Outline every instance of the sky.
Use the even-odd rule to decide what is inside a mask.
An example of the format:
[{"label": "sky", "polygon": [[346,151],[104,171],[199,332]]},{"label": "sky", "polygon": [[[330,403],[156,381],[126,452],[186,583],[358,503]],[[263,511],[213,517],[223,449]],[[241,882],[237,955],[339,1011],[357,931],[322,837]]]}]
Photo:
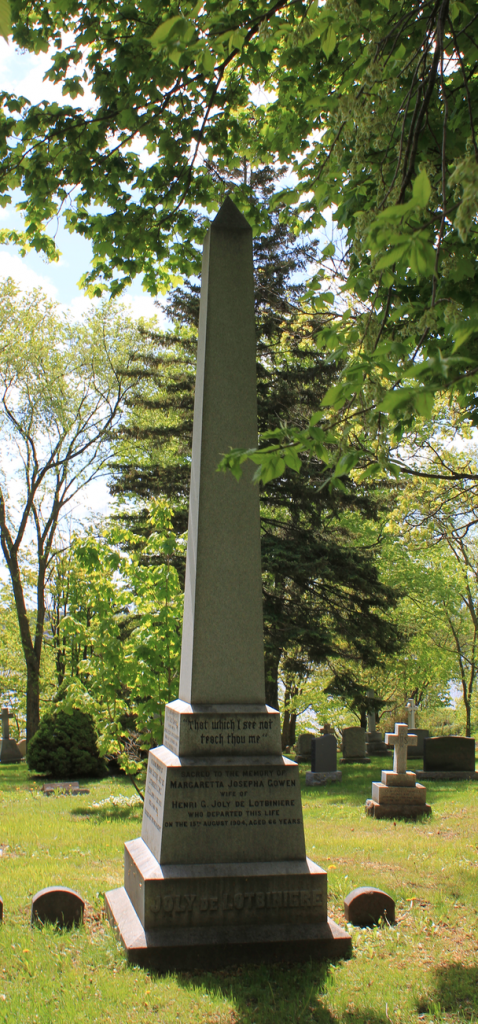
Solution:
[{"label": "sky", "polygon": [[[0,245],[0,279],[10,276],[23,288],[42,287],[49,296],[78,315],[91,304],[76,283],[89,267],[92,253],[91,243],[79,235],[71,234],[60,224],[55,236],[62,255],[58,263],[49,263],[36,253],[30,253],[22,259],[16,246]],[[19,51],[13,44],[0,38],[0,88],[22,95],[34,103],[44,100],[63,102],[61,87],[42,80],[52,61],[47,54],[36,55]],[[154,304],[154,299],[143,291],[139,277],[125,292],[123,298],[130,305],[134,317],[162,315]],[[0,228],[16,228],[21,229],[23,225],[21,215],[12,205],[0,210]],[[81,96],[75,102],[81,103]]]}]

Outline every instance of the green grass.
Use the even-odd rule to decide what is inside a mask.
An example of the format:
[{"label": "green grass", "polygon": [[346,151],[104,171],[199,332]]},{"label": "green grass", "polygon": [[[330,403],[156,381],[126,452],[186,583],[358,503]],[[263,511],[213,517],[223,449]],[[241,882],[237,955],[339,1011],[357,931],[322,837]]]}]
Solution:
[{"label": "green grass", "polygon": [[[159,976],[126,965],[123,953],[103,915],[103,892],[122,884],[122,849],[124,841],[140,834],[141,808],[107,806],[96,810],[92,804],[113,795],[131,796],[133,792],[126,780],[117,778],[91,782],[89,796],[46,795],[24,765],[0,766],[0,893],[4,901],[4,922],[0,930],[0,1024],[59,1024],[127,1022],[131,1024],[302,1024],[386,1024],[478,1022],[478,783],[427,783],[427,797],[434,811],[431,818],[418,823],[368,819],[363,804],[386,761],[377,758],[371,766],[351,765],[344,767],[342,784],[303,790],[308,855],[329,870],[329,913],[343,925],[343,897],[357,885],[373,885],[386,890],[396,899],[398,920],[396,928],[352,929],[354,958],[335,965],[244,967],[220,972]],[[31,896],[41,888],[57,883],[77,889],[88,902],[84,927],[68,932],[29,927]]]}]

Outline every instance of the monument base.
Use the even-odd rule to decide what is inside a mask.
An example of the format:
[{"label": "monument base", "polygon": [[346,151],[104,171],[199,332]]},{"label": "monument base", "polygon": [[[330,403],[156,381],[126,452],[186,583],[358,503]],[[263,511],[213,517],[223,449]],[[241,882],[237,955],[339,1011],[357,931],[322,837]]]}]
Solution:
[{"label": "monument base", "polygon": [[163,971],[199,968],[209,969],[239,962],[321,959],[337,959],[351,954],[350,936],[327,918],[327,872],[309,859],[263,862],[161,865],[141,838],[125,843],[124,887],[105,894],[106,912],[125,948],[129,961]]},{"label": "monument base", "polygon": [[311,786],[324,785],[329,782],[342,781],[342,771],[318,772],[308,771],[310,772],[306,772],[305,782],[306,786]]},{"label": "monument base", "polygon": [[163,973],[196,969],[207,970],[223,968],[238,963],[266,963],[317,960],[335,960],[350,957],[352,949],[350,934],[330,920],[316,924],[221,926],[217,927],[167,928],[151,931],[145,931],[124,888],[120,888],[104,895],[107,914],[126,951],[128,962]]},{"label": "monument base", "polygon": [[374,800],[368,799],[365,805],[367,814],[376,818],[411,818],[415,819],[421,816],[431,814],[431,806],[428,804],[412,805],[414,804],[380,804]]},{"label": "monument base", "polygon": [[339,760],[341,764],[351,764],[355,763],[366,764],[370,763],[370,757],[343,757]]},{"label": "monument base", "polygon": [[10,739],[2,739],[0,742],[0,763],[4,764],[9,763],[16,763],[22,760],[22,754],[14,740]]},{"label": "monument base", "polygon": [[478,781],[478,772],[474,771],[448,771],[418,770],[416,773],[417,778],[433,781],[456,781],[465,780]]}]

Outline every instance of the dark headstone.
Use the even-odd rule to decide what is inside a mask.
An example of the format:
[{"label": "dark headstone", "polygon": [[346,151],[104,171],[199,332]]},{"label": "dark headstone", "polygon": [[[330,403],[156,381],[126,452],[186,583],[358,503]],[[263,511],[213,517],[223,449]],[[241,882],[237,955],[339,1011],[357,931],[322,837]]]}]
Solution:
[{"label": "dark headstone", "polygon": [[325,772],[337,772],[337,738],[332,735],[326,734],[317,738],[312,741],[311,756],[311,771],[320,773]]},{"label": "dark headstone", "polygon": [[3,920],[3,901],[0,896],[0,924]]},{"label": "dark headstone", "polygon": [[424,771],[466,771],[475,772],[475,739],[459,736],[443,736],[424,739],[424,760],[423,767]]},{"label": "dark headstone", "polygon": [[84,911],[84,900],[74,891],[65,887],[50,887],[39,891],[33,898],[32,902],[31,923],[36,924],[52,923],[62,927],[70,928],[75,925],[81,924]]},{"label": "dark headstone", "polygon": [[421,759],[424,754],[424,741],[429,738],[429,729],[409,728],[409,735],[417,735],[417,744],[413,746],[409,745],[407,755],[409,759]]},{"label": "dark headstone", "polygon": [[386,920],[389,924],[395,923],[395,904],[393,899],[386,893],[378,889],[366,887],[359,887],[350,892],[344,899],[344,912],[346,920],[355,926],[364,927],[375,925],[382,919]]}]

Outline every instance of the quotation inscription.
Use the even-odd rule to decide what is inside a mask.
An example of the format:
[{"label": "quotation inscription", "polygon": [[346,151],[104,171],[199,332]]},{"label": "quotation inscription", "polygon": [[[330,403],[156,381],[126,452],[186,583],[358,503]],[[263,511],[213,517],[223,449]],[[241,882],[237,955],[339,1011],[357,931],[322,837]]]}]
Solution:
[{"label": "quotation inscription", "polygon": [[277,743],[277,754],[280,751],[279,717],[268,713],[249,715],[235,714],[216,716],[209,714],[180,714],[166,709],[163,743],[175,753],[208,754],[252,753],[271,752]]}]

